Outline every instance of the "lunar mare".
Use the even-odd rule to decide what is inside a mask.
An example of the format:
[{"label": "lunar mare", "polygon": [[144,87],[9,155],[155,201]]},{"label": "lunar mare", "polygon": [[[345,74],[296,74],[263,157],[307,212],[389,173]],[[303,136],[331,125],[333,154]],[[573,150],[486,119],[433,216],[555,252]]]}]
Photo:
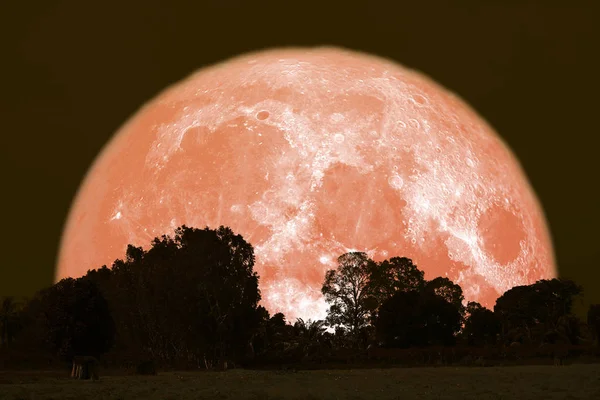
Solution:
[{"label": "lunar mare", "polygon": [[79,190],[66,225],[61,244],[56,279],[83,275],[86,271],[123,257],[128,243],[148,247],[154,237],[172,233],[177,226],[210,227],[229,226],[254,246],[264,305],[273,313],[282,310],[291,321],[297,317],[320,319],[327,312],[320,290],[326,269],[335,268],[337,257],[347,251],[364,251],[377,261],[397,255],[412,258],[428,279],[444,275],[462,286],[466,298],[491,307],[502,291],[556,275],[552,245],[542,210],[517,160],[490,126],[458,97],[419,73],[385,59],[338,48],[317,48],[276,49],[244,55],[204,69],[175,84],[144,106],[120,129],[98,157]]}]

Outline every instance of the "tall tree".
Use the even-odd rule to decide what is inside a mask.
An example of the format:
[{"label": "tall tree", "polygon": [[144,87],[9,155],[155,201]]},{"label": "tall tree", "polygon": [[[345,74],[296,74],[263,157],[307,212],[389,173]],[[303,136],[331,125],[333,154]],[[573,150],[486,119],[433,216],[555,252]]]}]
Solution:
[{"label": "tall tree", "polygon": [[115,326],[106,300],[93,282],[84,278],[74,279],[68,278],[60,281],[51,287],[40,292],[35,300],[37,304],[35,316],[38,322],[37,326],[41,331],[41,337],[57,355],[70,361],[74,355],[89,355],[97,357],[109,350],[113,343]]},{"label": "tall tree", "polygon": [[0,307],[0,346],[9,346],[14,339],[17,332],[20,327],[20,305],[13,296],[3,297]]},{"label": "tall tree", "polygon": [[600,336],[600,304],[593,304],[589,306],[587,314],[587,323],[589,328],[597,341]]},{"label": "tall tree", "polygon": [[374,322],[377,338],[388,347],[399,347],[422,346],[435,344],[446,345],[455,344],[455,335],[461,327],[461,315],[457,307],[432,291],[399,291],[386,300],[381,306]]},{"label": "tall tree", "polygon": [[374,268],[374,263],[364,252],[349,252],[338,257],[338,265],[336,269],[327,271],[322,288],[322,292],[330,306],[327,315],[327,322],[331,327],[346,326],[354,336],[359,333],[360,328],[368,324],[371,308],[369,304],[371,299],[368,289],[370,271]]},{"label": "tall tree", "polygon": [[437,277],[430,281],[426,281],[424,289],[430,291],[443,298],[448,302],[454,305],[463,316],[466,308],[463,306],[464,298],[462,288],[458,285],[454,283],[449,279],[445,277]]},{"label": "tall tree", "polygon": [[419,309],[416,308],[420,301],[421,293],[417,291],[398,291],[384,301],[381,305],[373,323],[374,324],[378,341],[382,343],[384,347],[396,347],[405,348],[415,345],[424,345],[427,341],[423,319]]},{"label": "tall tree", "polygon": [[422,290],[425,285],[424,272],[418,269],[411,259],[404,257],[393,257],[378,263],[372,263],[369,272],[369,290],[377,300],[378,304],[380,304],[395,293],[399,291],[417,291]]},{"label": "tall tree", "polygon": [[497,336],[501,331],[501,321],[495,313],[475,302],[469,302],[466,308],[467,317],[465,321],[463,332],[469,345],[484,345],[495,344]]},{"label": "tall tree", "polygon": [[122,304],[127,304],[127,314],[120,314],[129,334],[136,335],[142,345],[153,357],[167,361],[186,357],[201,360],[208,366],[238,358],[243,357],[254,334],[265,317],[257,305],[260,299],[258,276],[253,270],[255,258],[252,246],[228,228],[222,226],[215,230],[190,228],[185,226],[176,229],[174,237],[163,236],[154,240],[150,249],[146,252],[133,246],[128,247],[125,261],[115,262],[116,283],[120,288],[116,291]]},{"label": "tall tree", "polygon": [[558,329],[562,317],[571,314],[574,297],[582,293],[582,287],[567,279],[539,280],[531,285],[514,287],[510,289],[497,299],[494,311],[502,321],[502,328],[505,335],[510,331],[521,330],[530,340],[534,340],[532,332],[541,332]]}]

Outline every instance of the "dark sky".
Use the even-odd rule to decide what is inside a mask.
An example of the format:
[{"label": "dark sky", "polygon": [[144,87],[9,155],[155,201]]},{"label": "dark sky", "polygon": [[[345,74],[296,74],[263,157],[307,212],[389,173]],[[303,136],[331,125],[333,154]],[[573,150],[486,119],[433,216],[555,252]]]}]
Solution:
[{"label": "dark sky", "polygon": [[266,1],[214,0],[190,2],[186,8],[169,1],[46,1],[1,2],[0,9],[0,114],[1,122],[0,167],[2,182],[2,248],[0,294],[28,295],[51,282],[62,228],[75,192],[96,155],[116,130],[146,100],[198,68],[250,50],[287,45],[336,45],[384,56],[425,72],[446,87],[456,92],[486,118],[516,153],[543,205],[550,224],[561,275],[583,283],[590,301],[600,302],[600,197],[598,193],[600,89],[598,53],[600,48],[600,12],[597,1],[464,0],[460,1]]}]

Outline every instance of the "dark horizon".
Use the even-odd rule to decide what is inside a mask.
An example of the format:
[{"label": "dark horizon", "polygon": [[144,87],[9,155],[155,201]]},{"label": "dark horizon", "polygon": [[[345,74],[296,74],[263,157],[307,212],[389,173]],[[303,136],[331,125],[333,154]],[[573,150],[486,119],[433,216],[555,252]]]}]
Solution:
[{"label": "dark horizon", "polygon": [[[184,11],[159,2],[145,2],[143,9],[131,4],[103,3],[101,10],[69,0],[61,3],[44,3],[31,10],[20,4],[3,5],[1,15],[11,17],[1,28],[5,63],[0,67],[4,76],[10,77],[4,86],[0,114],[7,125],[0,161],[9,195],[4,197],[5,229],[10,233],[4,257],[4,272],[0,282],[0,295],[28,296],[39,289],[52,284],[59,241],[72,200],[91,163],[114,133],[138,108],[163,89],[199,68],[254,50],[284,46],[340,46],[386,57],[421,71],[466,100],[494,128],[519,159],[545,211],[553,240],[559,275],[583,284],[587,304],[600,302],[598,262],[599,251],[600,199],[590,179],[597,168],[598,135],[593,135],[600,80],[596,72],[600,67],[593,50],[600,47],[598,27],[593,25],[594,3],[581,1],[561,6],[531,2],[494,4],[466,1],[457,6],[438,4],[391,5],[386,2],[343,6],[307,4],[302,8],[270,2],[269,8],[236,1],[224,6],[211,1]],[[281,17],[293,13],[294,19]]]},{"label": "dark horizon", "polygon": [[[426,279],[423,272],[410,258],[393,256],[377,263],[364,252],[351,251],[337,256],[337,265],[323,274],[321,291],[328,306],[326,318],[315,320],[290,317],[284,313],[268,311],[261,304],[260,276],[254,269],[254,247],[228,226],[200,229],[183,225],[177,228],[174,237],[157,237],[149,250],[130,245],[111,270],[105,267],[87,272],[82,278],[64,278],[23,305],[6,298],[0,301],[0,378],[13,390],[29,380],[61,379],[63,386],[69,378],[98,380],[104,375],[109,389],[115,390],[116,379],[135,381],[134,375],[159,375],[156,380],[173,379],[173,372],[188,373],[197,382],[202,380],[202,371],[225,372],[233,369],[233,378],[242,374],[297,373],[340,374],[342,370],[377,370],[381,380],[387,368],[396,368],[396,374],[404,375],[407,368],[446,366],[451,375],[462,369],[465,374],[461,383],[472,390],[483,382],[474,376],[487,368],[487,374],[512,381],[523,366],[560,375],[547,369],[562,366],[590,371],[599,368],[600,305],[591,306],[584,322],[572,314],[575,297],[581,293],[583,287],[566,279],[542,279],[530,285],[515,287],[501,296],[492,310],[465,299],[461,286],[442,276]],[[545,376],[546,385],[533,390],[547,393],[550,383],[563,387],[577,384],[563,375],[558,379]],[[412,392],[424,390],[417,382],[408,382]],[[284,379],[274,377],[277,387],[287,386]],[[370,390],[361,384],[360,391],[367,394]],[[44,387],[31,386],[27,389],[38,391]],[[143,386],[159,383],[148,379]],[[585,392],[597,387],[595,380]],[[394,394],[388,385],[383,391]],[[510,375],[504,377],[500,367]],[[218,381],[209,385],[218,388]]]}]

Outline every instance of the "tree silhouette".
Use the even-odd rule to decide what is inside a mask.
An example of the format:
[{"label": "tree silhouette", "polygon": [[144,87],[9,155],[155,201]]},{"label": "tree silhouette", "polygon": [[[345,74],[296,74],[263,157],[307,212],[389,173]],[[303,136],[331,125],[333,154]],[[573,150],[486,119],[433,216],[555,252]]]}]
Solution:
[{"label": "tree silhouette", "polygon": [[578,345],[579,344],[581,331],[580,327],[581,323],[578,317],[571,315],[561,315],[558,319],[557,323],[546,331],[544,335],[543,342],[552,343],[562,343]]},{"label": "tree silhouette", "polygon": [[403,291],[422,290],[425,284],[424,274],[409,258],[403,257],[393,257],[378,263],[372,264],[369,273],[369,280],[370,284],[369,289],[370,293],[377,299],[377,303],[380,304],[395,293],[399,291]]},{"label": "tree silhouette", "polygon": [[170,362],[179,358],[194,359],[208,367],[224,364],[228,360],[240,359],[246,354],[252,338],[264,318],[264,308],[259,308],[260,292],[258,288],[258,275],[253,271],[254,259],[253,248],[241,236],[222,226],[215,230],[190,228],[185,226],[176,229],[174,237],[164,235],[153,240],[151,248],[147,251],[135,246],[128,246],[125,260],[116,260],[113,266],[114,276],[108,290],[112,296],[119,322],[119,336],[126,337],[129,343],[138,343],[141,350],[153,358]]},{"label": "tree silhouette", "polygon": [[88,355],[97,357],[109,350],[113,343],[115,326],[106,300],[93,282],[84,278],[74,279],[68,278],[60,281],[53,286],[39,293],[35,318],[38,319],[36,327],[40,329],[41,339],[51,347],[49,348],[62,358],[69,360],[78,355]]},{"label": "tree silhouette", "polygon": [[517,337],[524,337],[528,340],[542,340],[536,336],[542,336],[549,330],[556,331],[559,325],[560,317],[568,315],[572,312],[573,297],[583,292],[581,286],[577,285],[572,281],[564,279],[554,279],[550,280],[540,280],[531,285],[513,287],[497,299],[494,311],[499,317],[502,322],[503,335],[511,340]]},{"label": "tree silhouette", "polygon": [[249,359],[253,359],[258,356],[262,356],[275,347],[277,343],[285,341],[286,332],[285,331],[286,325],[285,316],[281,313],[277,313],[271,317],[265,307],[259,306],[256,311],[259,315],[260,322],[251,339],[249,345],[249,350],[247,355]]},{"label": "tree silhouette", "polygon": [[319,320],[314,321],[310,320],[305,321],[301,318],[298,318],[294,325],[294,334],[298,337],[302,337],[306,341],[317,341],[322,334],[326,331],[325,321]]},{"label": "tree silhouette", "polygon": [[588,326],[593,335],[596,341],[600,336],[600,304],[593,304],[589,306],[587,314],[587,322]]},{"label": "tree silhouette", "polygon": [[316,355],[325,353],[327,348],[331,345],[325,340],[326,338],[324,334],[326,330],[325,321],[321,320],[313,321],[309,319],[308,321],[298,318],[293,327],[295,339],[299,347],[301,347],[304,357],[313,357]]},{"label": "tree silhouette", "polygon": [[[298,362],[349,361],[365,355],[359,350],[368,344],[399,348],[454,345],[458,336],[471,346],[495,345],[500,332],[504,342],[529,341],[554,347],[587,342],[579,336],[585,327],[572,313],[573,298],[582,292],[581,287],[567,279],[540,280],[531,285],[514,287],[499,297],[493,311],[471,301],[465,308],[462,288],[447,278],[438,277],[426,282],[423,272],[407,257],[394,257],[377,263],[361,252],[344,253],[338,259],[337,268],[326,272],[321,291],[329,305],[326,321],[297,320],[292,326],[281,312],[272,316],[260,305],[259,277],[254,270],[254,249],[241,236],[222,226],[215,230],[184,227],[176,228],[174,236],[163,235],[154,239],[149,250],[129,245],[122,259],[115,260],[111,268],[103,266],[78,279],[64,279],[51,287],[40,291],[20,312],[12,298],[5,298],[0,305],[0,343],[7,344],[19,333],[13,347],[29,347],[37,352],[48,349],[64,358],[85,354],[97,357],[111,348],[111,357],[125,355],[157,365],[182,365],[211,368],[232,360],[245,366],[262,363],[280,365]],[[597,339],[600,332],[600,305],[591,305],[586,323]],[[335,333],[326,332],[326,325],[335,329]],[[471,347],[468,351],[474,354],[481,350]]]},{"label": "tree silhouette", "polygon": [[560,318],[571,314],[575,296],[581,294],[583,289],[572,280],[559,278],[560,279],[542,280],[538,281],[532,285],[535,289],[540,300],[539,307],[541,320],[553,325],[553,327],[557,327],[560,322]]},{"label": "tree silhouette", "polygon": [[0,306],[0,346],[10,346],[21,326],[20,315],[20,305],[13,296],[9,296],[2,299]]},{"label": "tree silhouette", "polygon": [[412,290],[410,291],[398,291],[382,304],[374,323],[377,337],[387,347],[399,347],[404,348],[412,346],[423,346],[436,344],[445,345],[451,345],[455,343],[455,335],[461,327],[461,315],[459,309],[443,297],[438,295],[431,291],[422,290],[420,291]]},{"label": "tree silhouette", "polygon": [[454,305],[462,315],[464,315],[465,309],[463,305],[464,298],[462,288],[458,285],[453,283],[452,281],[445,277],[438,277],[425,283],[424,290],[433,292],[435,294],[443,298],[448,302]]},{"label": "tree silhouette", "polygon": [[466,338],[469,345],[488,345],[496,343],[497,336],[501,331],[501,322],[497,315],[492,311],[483,307],[478,302],[469,302],[466,308],[466,312],[468,315],[465,322],[463,333]]},{"label": "tree silhouette", "polygon": [[280,328],[284,328],[287,325],[285,316],[283,313],[279,312],[279,313],[274,314],[269,320],[270,325],[276,330]]},{"label": "tree silhouette", "polygon": [[427,338],[425,337],[424,326],[419,310],[415,307],[419,302],[421,294],[417,291],[399,291],[383,302],[380,307],[374,323],[377,338],[386,347],[396,347],[405,348],[414,345],[422,345],[426,343]]},{"label": "tree silhouette", "polygon": [[364,252],[352,252],[341,255],[338,259],[338,269],[327,271],[322,288],[322,292],[330,306],[327,315],[327,323],[333,327],[341,325],[349,327],[351,334],[356,335],[360,328],[367,325],[372,307],[368,305],[372,299],[369,294],[368,286],[369,282],[369,273],[373,268],[374,263]]}]

